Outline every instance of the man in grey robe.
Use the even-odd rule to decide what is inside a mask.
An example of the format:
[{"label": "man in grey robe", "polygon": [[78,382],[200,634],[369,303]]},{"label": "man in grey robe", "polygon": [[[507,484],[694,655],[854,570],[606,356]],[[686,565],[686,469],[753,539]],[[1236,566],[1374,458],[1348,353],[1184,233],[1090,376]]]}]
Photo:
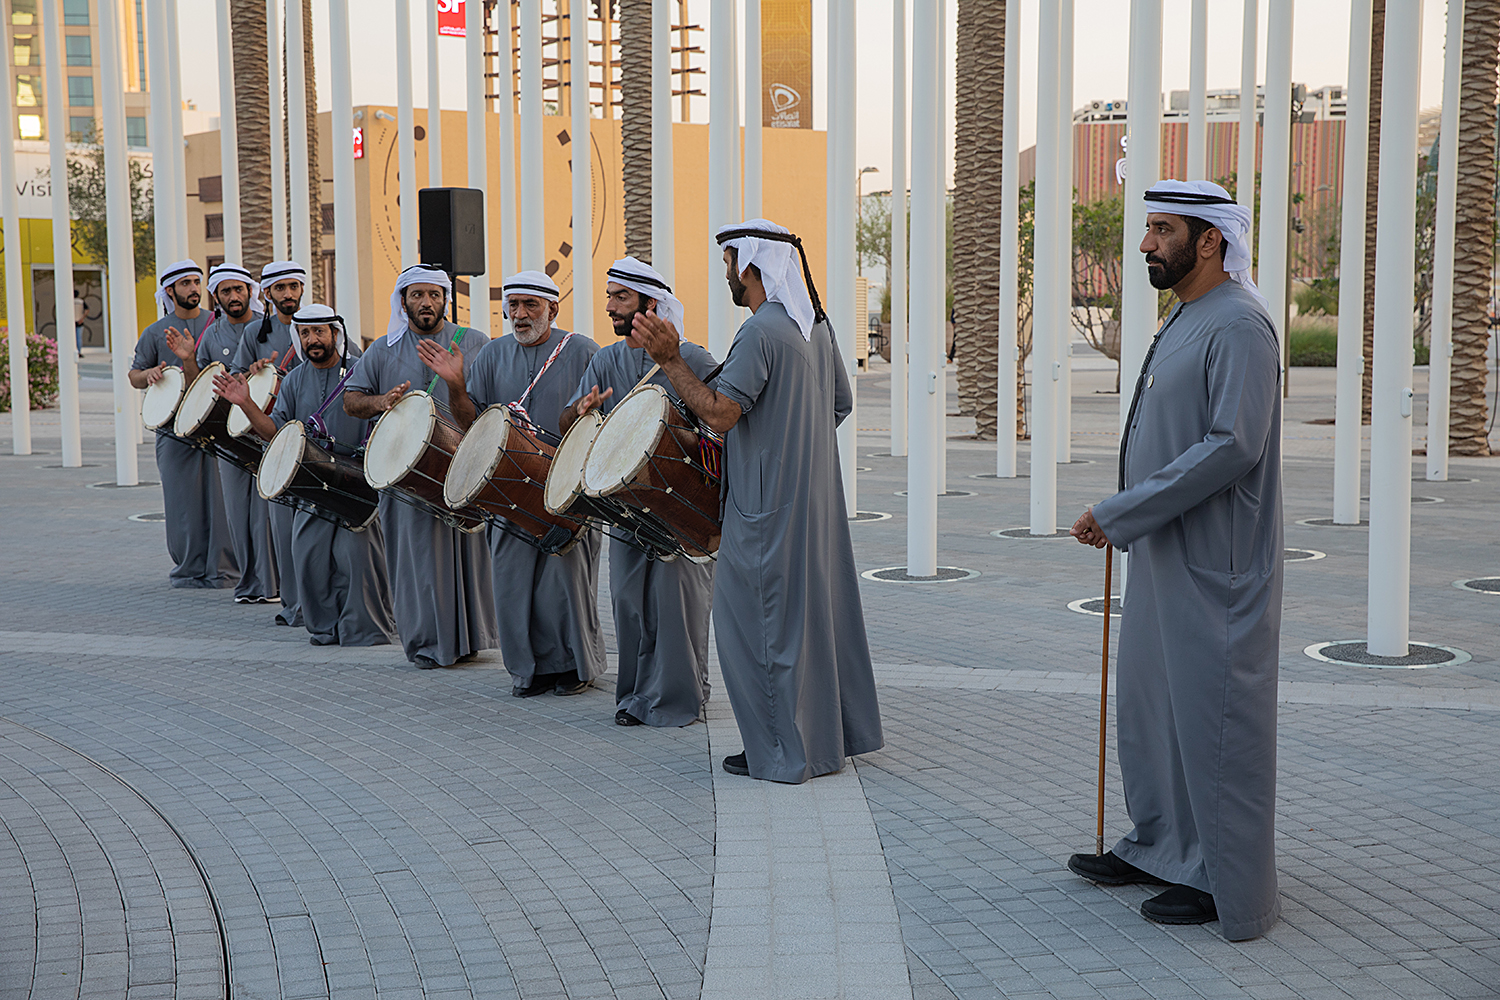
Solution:
[{"label": "man in grey robe", "polygon": [[741,326],[714,387],[704,386],[681,357],[675,332],[650,313],[634,318],[636,334],[687,405],[711,428],[725,435],[723,531],[716,572],[713,611],[720,665],[746,751],[723,760],[725,771],[794,784],[843,768],[846,757],[880,749],[883,736],[847,519],[835,430],[853,409],[848,377],[826,318],[813,302],[798,261],[801,243],[784,228],[762,219],[718,232],[734,301],[754,314]]},{"label": "man in grey robe", "polygon": [[[218,475],[235,558],[241,574],[233,597],[237,604],[264,604],[279,598],[279,577],[271,537],[269,506],[256,489],[254,476],[236,463],[218,458]],[[217,316],[204,332],[197,345],[196,360],[200,370],[217,361],[230,369],[248,327],[261,318],[260,288],[249,273],[233,263],[224,263],[210,269],[207,285]]]},{"label": "man in grey robe", "polygon": [[[299,363],[298,343],[291,326],[292,318],[299,308],[307,281],[307,270],[295,261],[276,261],[262,267],[260,286],[269,307],[258,321],[246,325],[230,368],[233,372],[253,374],[268,365],[275,364],[283,376]],[[285,505],[271,503],[267,508],[271,525],[274,554],[277,562],[281,608],[275,617],[276,624],[291,626],[303,625],[298,605],[299,594],[291,549],[294,511]]]},{"label": "man in grey robe", "polygon": [[[171,422],[156,430],[155,454],[163,491],[167,548],[174,565],[168,576],[172,587],[218,589],[233,586],[238,578],[215,459],[211,453],[174,437]],[[128,379],[133,387],[143,389],[159,380],[165,367],[182,367],[187,388],[200,372],[195,357],[197,341],[212,319],[212,314],[200,308],[202,271],[194,261],[186,260],[170,265],[160,274],[157,301],[164,315],[140,334]]]},{"label": "man in grey robe", "polygon": [[[493,524],[488,529],[500,647],[517,698],[553,691],[557,695],[583,694],[608,667],[596,602],[601,533],[590,527],[568,553],[545,554],[520,534],[526,527],[509,530]],[[541,272],[523,271],[504,281],[502,303],[513,332],[484,344],[468,375],[467,391],[477,412],[495,404],[517,404],[531,419],[541,439],[556,445],[558,419],[598,347],[592,339],[574,335],[553,326],[558,310],[558,288]]]},{"label": "man in grey robe", "polygon": [[[299,605],[312,645],[364,646],[390,644],[396,635],[383,535],[378,518],[362,531],[354,531],[300,508],[294,511],[292,553],[300,585]],[[270,415],[251,405],[244,375],[220,376],[215,387],[247,414],[257,434],[269,441],[288,420],[302,421],[309,435],[337,454],[352,455],[364,440],[369,423],[346,415],[341,405],[342,384],[361,354],[356,346],[348,344],[342,318],[325,305],[311,305],[293,316],[301,355],[308,361],[287,374]]]},{"label": "man in grey robe", "polygon": [[1163,181],[1147,192],[1147,233],[1141,245],[1154,287],[1173,289],[1180,301],[1152,343],[1141,370],[1121,446],[1119,492],[1090,509],[1074,525],[1073,534],[1086,544],[1128,549],[1130,563],[1118,649],[1117,733],[1120,765],[1132,830],[1105,855],[1075,855],[1068,864],[1076,874],[1103,884],[1149,883],[1170,887],[1141,905],[1143,916],[1160,923],[1189,924],[1219,920],[1225,937],[1239,941],[1264,934],[1280,916],[1274,849],[1276,708],[1283,563],[1280,356],[1275,328],[1249,276],[1248,212],[1212,183]]},{"label": "man in grey robe", "polygon": [[[616,534],[609,543],[610,592],[618,653],[615,720],[618,725],[685,726],[702,719],[709,695],[708,638],[713,582],[713,561],[700,563],[681,556],[664,562]],[[682,306],[660,273],[631,256],[616,261],[608,271],[607,310],[617,336],[624,338],[594,353],[560,422],[564,433],[583,414],[594,408],[606,415],[647,376],[654,363],[634,335],[633,318],[649,311],[673,327],[681,338],[685,331]],[[705,379],[715,366],[713,357],[701,347],[683,339],[679,353],[696,377]],[[659,371],[650,378],[651,384],[668,387],[667,377]]]},{"label": "man in grey robe", "polygon": [[[490,555],[482,535],[465,533],[386,493],[380,497],[380,515],[391,572],[396,622],[407,658],[423,669],[453,665],[496,645],[495,607],[490,576]],[[444,321],[452,284],[446,273],[416,266],[401,272],[391,298],[391,317],[385,336],[371,344],[357,363],[344,391],[344,412],[357,419],[372,420],[395,405],[410,388],[422,388],[456,418],[461,410],[472,421],[472,408],[465,389],[466,373],[489,340],[483,332]]]}]

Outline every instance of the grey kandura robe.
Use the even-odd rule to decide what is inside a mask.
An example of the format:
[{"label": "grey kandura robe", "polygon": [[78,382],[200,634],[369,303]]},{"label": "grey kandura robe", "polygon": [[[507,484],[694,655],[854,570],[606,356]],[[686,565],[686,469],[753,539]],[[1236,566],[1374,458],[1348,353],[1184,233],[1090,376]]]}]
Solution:
[{"label": "grey kandura robe", "polygon": [[[174,564],[168,578],[172,587],[218,589],[233,586],[239,580],[218,475],[218,462],[210,452],[184,443],[162,432],[171,430],[170,423],[156,433],[155,454],[163,489],[168,553]],[[131,369],[146,370],[162,364],[181,368],[181,361],[166,344],[165,334],[168,327],[188,331],[196,340],[212,320],[212,313],[203,309],[195,319],[184,320],[171,313],[147,327],[137,342]]]},{"label": "grey kandura robe", "polygon": [[[408,660],[424,654],[443,666],[496,644],[495,607],[490,576],[490,555],[482,534],[467,534],[386,493],[380,499],[380,517],[391,574],[396,623]],[[447,350],[459,328],[447,321],[438,333],[424,337],[409,328],[394,348],[383,337],[373,342],[363,355],[345,389],[373,395],[387,392],[408,381],[413,389],[428,391],[446,408],[448,400],[447,384],[440,378],[428,389],[434,373],[420,360],[416,345],[418,338],[435,340]],[[458,341],[467,375],[488,338],[481,332],[469,328]]]},{"label": "grey kandura robe", "polygon": [[753,777],[795,783],[842,769],[846,757],[880,749],[883,736],[842,487],[835,429],[853,408],[848,378],[828,326],[816,326],[808,343],[780,304],[767,302],[740,327],[715,388],[742,407],[743,415],[727,434],[724,460],[727,491],[713,605],[720,664]]},{"label": "grey kandura robe", "polygon": [[[233,463],[220,458],[218,464],[220,485],[236,562],[240,570],[240,579],[235,589],[235,598],[274,599],[279,595],[279,576],[272,542],[268,504],[257,492],[254,476]],[[199,341],[196,356],[200,369],[212,362],[218,362],[233,370],[233,361],[247,326],[260,323],[260,317],[251,315],[246,323],[235,324],[221,314],[207,329]]]},{"label": "grey kandura robe", "polygon": [[[610,589],[618,653],[616,692],[617,708],[652,726],[684,726],[704,718],[704,707],[709,697],[708,642],[714,563],[701,564],[682,558],[663,563],[618,537],[610,537]],[[600,406],[606,416],[640,381],[654,364],[646,352],[621,340],[596,352],[568,404],[573,405],[592,388],[613,389],[613,395]],[[712,356],[700,346],[684,341],[681,345],[682,357],[700,379],[716,365]],[[658,371],[650,383],[671,389],[667,377]]]},{"label": "grey kandura robe", "polygon": [[1198,299],[1178,307],[1155,341],[1124,445],[1121,491],[1093,508],[1105,536],[1129,551],[1129,573],[1118,650],[1118,745],[1127,809],[1135,828],[1113,848],[1117,855],[1156,876],[1214,894],[1224,936],[1234,941],[1259,936],[1275,924],[1280,911],[1274,852],[1276,706],[1283,571],[1279,351],[1272,323],[1260,304],[1236,283],[1227,281]]},{"label": "grey kandura robe", "polygon": [[[530,685],[537,676],[562,675],[588,681],[604,673],[607,667],[597,605],[597,584],[601,534],[591,528],[566,555],[546,555],[524,540],[492,526],[487,529],[492,556],[493,584],[502,656],[517,690]],[[511,334],[492,340],[483,349],[466,378],[469,394],[479,412],[492,404],[516,402],[567,332],[553,328],[546,342],[523,348]],[[550,444],[556,444],[558,420],[582,374],[599,345],[582,336],[572,338],[523,404]]]},{"label": "grey kandura robe", "polygon": [[[383,533],[378,517],[362,532],[351,531],[305,511],[293,511],[292,555],[299,585],[299,608],[312,642],[321,645],[366,646],[392,643],[396,635]],[[302,363],[285,377],[271,415],[278,427],[293,419],[306,423],[336,389],[341,377],[360,357],[358,349],[350,345],[347,359],[324,370]],[[370,421],[349,417],[343,410],[341,397],[323,407],[321,419],[334,440],[334,451],[351,455],[364,439]]]},{"label": "grey kandura robe", "polygon": [[[255,361],[276,355],[275,365],[285,374],[300,363],[292,347],[293,330],[290,325],[283,322],[274,310],[269,310],[266,315],[246,324],[230,369],[245,372]],[[293,626],[303,625],[298,603],[299,597],[294,560],[292,555],[293,509],[281,504],[268,504],[282,609],[276,616],[277,623]],[[261,341],[262,330],[267,337]]]}]

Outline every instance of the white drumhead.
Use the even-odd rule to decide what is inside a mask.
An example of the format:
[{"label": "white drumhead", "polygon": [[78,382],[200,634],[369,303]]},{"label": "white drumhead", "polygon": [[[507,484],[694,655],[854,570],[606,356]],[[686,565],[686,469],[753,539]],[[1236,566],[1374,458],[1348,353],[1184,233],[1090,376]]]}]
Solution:
[{"label": "white drumhead", "polygon": [[452,460],[444,486],[444,500],[450,507],[459,508],[467,505],[480,491],[493,472],[508,438],[510,429],[510,410],[501,403],[489,407],[480,414],[464,436]]},{"label": "white drumhead", "polygon": [[257,486],[261,496],[269,500],[279,496],[289,486],[300,466],[304,452],[305,428],[302,422],[293,420],[285,424],[266,446],[257,474]]},{"label": "white drumhead", "polygon": [[157,429],[171,422],[177,410],[184,391],[184,373],[180,367],[168,367],[163,369],[160,380],[144,389],[141,411],[142,422],[146,429]]},{"label": "white drumhead", "polygon": [[174,428],[178,436],[186,436],[197,430],[212,408],[218,398],[214,391],[214,377],[226,371],[225,366],[218,362],[213,362],[201,369],[199,375],[188,389],[178,410]]},{"label": "white drumhead", "polygon": [[592,446],[605,419],[596,410],[591,410],[577,420],[559,444],[550,467],[544,491],[544,504],[549,513],[560,514],[568,507],[582,486],[583,471]]},{"label": "white drumhead", "polygon": [[431,436],[436,410],[432,398],[425,392],[414,390],[402,397],[393,408],[382,415],[372,432],[366,447],[364,471],[367,482],[376,489],[386,488],[400,481],[412,468],[425,450]]},{"label": "white drumhead", "polygon": [[601,428],[585,464],[583,479],[584,491],[590,496],[607,496],[635,478],[660,440],[668,404],[667,395],[660,386],[646,385],[635,390],[616,406]]},{"label": "white drumhead", "polygon": [[[263,412],[267,412],[279,384],[279,375],[274,366],[268,365],[247,379],[247,387],[252,403]],[[253,433],[249,417],[240,407],[234,406],[227,417],[227,428],[230,435],[241,436]]]}]

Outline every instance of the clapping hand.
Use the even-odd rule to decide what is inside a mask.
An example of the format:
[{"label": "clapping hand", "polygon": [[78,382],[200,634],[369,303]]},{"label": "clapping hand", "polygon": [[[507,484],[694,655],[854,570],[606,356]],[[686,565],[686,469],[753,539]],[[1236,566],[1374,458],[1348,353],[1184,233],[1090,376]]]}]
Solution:
[{"label": "clapping hand", "polygon": [[165,332],[165,339],[168,347],[179,359],[185,362],[191,359],[194,355],[196,345],[194,339],[184,331],[180,331],[174,327],[168,327]]},{"label": "clapping hand", "polygon": [[242,374],[232,374],[222,373],[215,376],[214,381],[214,388],[217,395],[238,406],[250,406],[250,399],[246,377]]},{"label": "clapping hand", "polygon": [[613,388],[606,389],[601,393],[598,386],[594,385],[588,393],[576,403],[576,413],[581,417],[591,411],[600,407],[604,401],[609,399],[613,394]]},{"label": "clapping hand", "polygon": [[463,353],[455,343],[450,352],[431,340],[419,340],[417,346],[419,356],[425,365],[452,387],[463,385]]},{"label": "clapping hand", "polygon": [[657,316],[654,307],[643,313],[637,313],[633,320],[633,336],[643,346],[654,362],[663,366],[680,357],[679,336],[673,325]]}]

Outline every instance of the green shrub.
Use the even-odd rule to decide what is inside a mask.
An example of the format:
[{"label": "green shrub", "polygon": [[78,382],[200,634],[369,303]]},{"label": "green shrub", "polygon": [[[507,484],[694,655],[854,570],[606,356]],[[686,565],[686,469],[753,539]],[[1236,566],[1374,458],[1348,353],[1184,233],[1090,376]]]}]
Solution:
[{"label": "green shrub", "polygon": [[1329,316],[1338,316],[1339,284],[1337,278],[1317,278],[1306,284],[1298,283],[1295,288],[1294,297],[1300,316],[1324,315]]},{"label": "green shrub", "polygon": [[[55,341],[35,334],[28,334],[26,338],[28,349],[28,382],[30,405],[32,409],[46,408],[55,402],[59,389],[57,345]],[[0,331],[0,414],[11,410],[11,393],[9,367],[9,349],[7,333]]]},{"label": "green shrub", "polygon": [[1324,367],[1337,366],[1337,325],[1315,317],[1297,316],[1292,321],[1290,331],[1290,365],[1299,367],[1306,366]]}]

